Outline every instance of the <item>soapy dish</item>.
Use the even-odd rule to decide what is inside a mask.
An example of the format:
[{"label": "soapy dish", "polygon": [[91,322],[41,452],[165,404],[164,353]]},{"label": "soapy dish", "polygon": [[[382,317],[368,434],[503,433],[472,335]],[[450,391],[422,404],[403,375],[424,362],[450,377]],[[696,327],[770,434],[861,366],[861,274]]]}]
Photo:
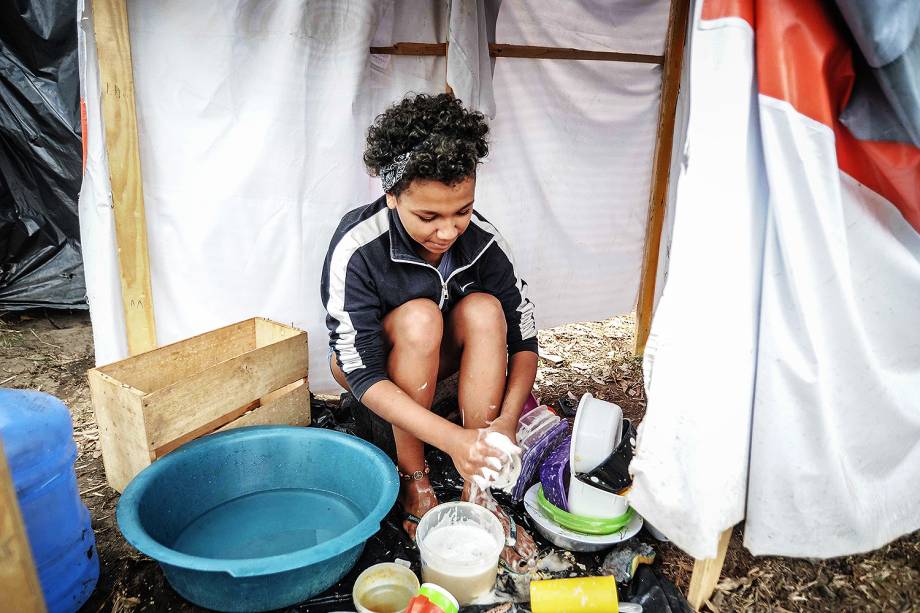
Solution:
[{"label": "soapy dish", "polygon": [[567,550],[579,552],[586,552],[599,551],[610,547],[617,543],[625,541],[634,536],[641,530],[644,521],[637,513],[633,513],[629,522],[618,531],[610,534],[602,535],[594,535],[582,534],[568,529],[554,522],[540,507],[537,499],[540,484],[534,484],[527,492],[524,499],[525,510],[533,521],[537,531],[553,544]]}]

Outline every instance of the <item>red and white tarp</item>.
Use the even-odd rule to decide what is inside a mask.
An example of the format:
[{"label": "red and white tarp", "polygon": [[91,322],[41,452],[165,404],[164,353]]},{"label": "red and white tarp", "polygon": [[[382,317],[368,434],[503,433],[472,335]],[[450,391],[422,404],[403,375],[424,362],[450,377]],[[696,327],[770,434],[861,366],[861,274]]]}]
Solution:
[{"label": "red and white tarp", "polygon": [[683,549],[698,558],[714,557],[720,532],[745,518],[744,544],[755,554],[829,557],[871,550],[920,526],[920,149],[903,143],[858,141],[838,120],[854,85],[854,51],[832,4],[815,0],[708,0],[697,5],[691,30],[689,123],[679,178],[668,281],[654,319],[647,362],[648,410],[640,432],[632,500],[639,512]]}]

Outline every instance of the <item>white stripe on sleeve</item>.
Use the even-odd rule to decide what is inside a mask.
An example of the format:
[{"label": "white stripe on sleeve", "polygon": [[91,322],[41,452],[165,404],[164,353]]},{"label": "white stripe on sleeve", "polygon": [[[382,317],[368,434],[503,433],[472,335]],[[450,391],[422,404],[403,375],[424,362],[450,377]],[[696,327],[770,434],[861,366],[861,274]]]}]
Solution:
[{"label": "white stripe on sleeve", "polygon": [[349,314],[344,307],[347,268],[353,254],[359,249],[389,230],[388,209],[384,208],[373,216],[357,224],[344,235],[334,249],[329,265],[329,296],[326,308],[328,313],[339,322],[335,332],[337,336],[335,346],[342,364],[343,372],[348,373],[365,367],[355,345],[356,333]]}]

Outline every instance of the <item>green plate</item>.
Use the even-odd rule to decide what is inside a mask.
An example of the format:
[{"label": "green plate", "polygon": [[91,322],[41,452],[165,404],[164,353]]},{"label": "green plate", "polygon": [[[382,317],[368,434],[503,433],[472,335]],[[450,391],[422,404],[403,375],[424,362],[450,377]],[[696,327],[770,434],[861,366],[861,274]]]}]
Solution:
[{"label": "green plate", "polygon": [[612,519],[592,517],[572,514],[554,505],[545,498],[542,486],[540,486],[537,493],[538,504],[543,512],[553,521],[563,527],[576,532],[592,535],[605,535],[615,533],[627,525],[634,515],[634,510],[630,507],[623,515]]}]

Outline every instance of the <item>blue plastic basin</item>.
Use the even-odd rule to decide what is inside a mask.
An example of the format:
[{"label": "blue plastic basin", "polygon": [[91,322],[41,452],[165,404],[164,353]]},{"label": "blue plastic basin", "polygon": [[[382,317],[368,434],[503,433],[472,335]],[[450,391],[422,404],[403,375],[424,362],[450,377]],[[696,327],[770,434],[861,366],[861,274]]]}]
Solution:
[{"label": "blue plastic basin", "polygon": [[321,593],[339,581],[356,564],[366,541],[380,529],[380,522],[393,505],[399,488],[395,466],[381,450],[358,438],[325,429],[282,426],[258,426],[219,433],[191,442],[145,468],[126,488],[117,507],[117,522],[128,543],[159,562],[170,585],[188,601],[218,611],[264,611],[292,605]]}]

